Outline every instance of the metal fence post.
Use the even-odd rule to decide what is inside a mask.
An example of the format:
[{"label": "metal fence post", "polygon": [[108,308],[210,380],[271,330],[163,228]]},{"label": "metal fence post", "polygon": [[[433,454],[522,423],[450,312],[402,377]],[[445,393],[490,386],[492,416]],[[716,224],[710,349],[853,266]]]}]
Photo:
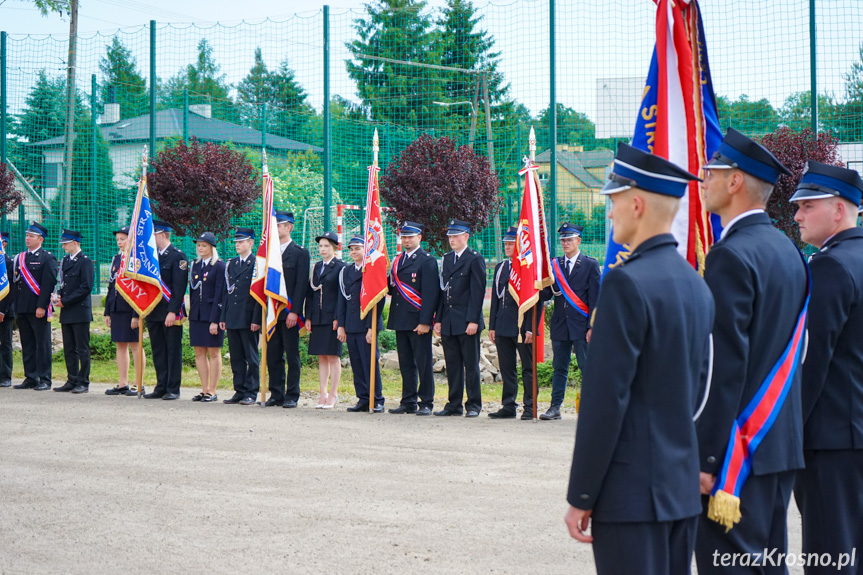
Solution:
[{"label": "metal fence post", "polygon": [[182,118],[183,122],[183,140],[188,143],[189,137],[188,131],[189,119],[189,104],[188,89],[184,88],[183,93],[183,114]]},{"label": "metal fence post", "polygon": [[331,132],[330,89],[330,46],[329,5],[323,5],[323,63],[324,85],[323,120],[324,180],[323,187],[324,231],[330,230],[330,211],[332,187],[332,165]]},{"label": "metal fence post", "polygon": [[150,24],[150,86],[149,127],[149,171],[152,171],[152,162],[155,157],[156,139],[156,97],[157,83],[156,60],[156,21],[151,19]]},{"label": "metal fence post", "polygon": [[818,116],[819,112],[818,108],[817,87],[816,40],[816,23],[815,0],[809,0],[809,23],[810,45],[810,93],[811,115],[811,128],[814,134],[818,135]]},{"label": "metal fence post", "polygon": [[260,105],[261,127],[261,146],[262,150],[266,150],[266,138],[267,132],[266,127],[267,123],[266,104],[265,102]]},{"label": "metal fence post", "polygon": [[[7,156],[6,143],[7,138],[6,134],[7,126],[7,95],[6,72],[7,64],[6,41],[7,33],[4,31],[0,31],[0,126],[2,126],[2,134],[0,138],[0,163],[6,163]],[[4,213],[0,222],[0,226],[4,229],[6,228],[6,214]]]},{"label": "metal fence post", "polygon": [[92,234],[93,250],[92,258],[95,264],[95,278],[92,293],[99,294],[101,283],[100,248],[99,238],[100,238],[98,189],[97,156],[97,139],[98,135],[97,114],[97,83],[96,74],[91,74],[91,113],[92,133],[90,149],[90,188],[91,216],[93,220]]},{"label": "metal fence post", "polygon": [[[556,47],[555,30],[555,0],[550,0],[549,42],[550,50],[550,124],[549,128],[550,172],[549,184],[550,200],[550,209],[547,209],[549,224],[548,233],[553,236],[557,228],[557,192],[556,188],[557,158],[557,148],[556,87],[556,56],[555,51]],[[550,256],[556,256],[557,242],[549,241]]]}]

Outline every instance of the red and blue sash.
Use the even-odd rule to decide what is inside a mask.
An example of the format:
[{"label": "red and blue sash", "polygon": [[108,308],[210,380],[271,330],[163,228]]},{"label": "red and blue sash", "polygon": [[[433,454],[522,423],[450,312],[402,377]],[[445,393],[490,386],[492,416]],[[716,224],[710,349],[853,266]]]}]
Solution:
[{"label": "red and blue sash", "polygon": [[[305,328],[305,319],[302,314],[303,313],[297,312],[292,312],[292,299],[286,294],[287,304],[285,307],[288,313],[296,313],[298,317],[297,318],[297,324],[300,329]],[[278,307],[277,312],[278,314]]]},{"label": "red and blue sash", "polygon": [[724,462],[715,482],[708,507],[708,517],[729,529],[742,518],[740,510],[740,492],[751,471],[753,455],[775,421],[792,386],[794,378],[801,361],[805,338],[805,327],[811,287],[811,276],[805,301],[800,312],[792,335],[782,354],[743,411],[733,423]]},{"label": "red and blue sash", "polygon": [[[160,276],[159,280],[160,284],[160,288],[162,292],[164,297],[168,303],[171,301],[171,291],[169,287],[164,282]],[[183,302],[179,312],[176,316],[176,322],[182,322],[186,317],[186,313],[185,302]]]},{"label": "red and blue sash", "polygon": [[[32,292],[38,297],[41,291],[41,287],[26,265],[25,252],[20,252],[17,257],[18,261],[18,270],[25,283]],[[49,302],[46,314],[49,322],[53,317],[53,302]]]},{"label": "red and blue sash", "polygon": [[558,258],[552,259],[552,266],[553,274],[558,285],[560,286],[561,294],[569,304],[575,308],[578,312],[586,318],[589,318],[589,309],[586,303],[577,296],[568,283],[565,275],[560,267]]},{"label": "red and blue sash", "polygon": [[395,259],[392,271],[392,275],[395,287],[405,300],[418,310],[421,308],[422,299],[420,293],[400,280],[397,274],[399,263],[403,256]]}]

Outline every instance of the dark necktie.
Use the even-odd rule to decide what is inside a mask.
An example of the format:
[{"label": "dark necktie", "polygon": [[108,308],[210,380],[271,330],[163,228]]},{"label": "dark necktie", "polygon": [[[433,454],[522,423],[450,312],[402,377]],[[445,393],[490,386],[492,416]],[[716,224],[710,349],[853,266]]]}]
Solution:
[{"label": "dark necktie", "polygon": [[459,257],[458,253],[454,254],[454,265],[457,264]]},{"label": "dark necktie", "polygon": [[571,266],[571,262],[568,258],[566,261],[565,268],[566,275],[568,276],[570,272]]}]

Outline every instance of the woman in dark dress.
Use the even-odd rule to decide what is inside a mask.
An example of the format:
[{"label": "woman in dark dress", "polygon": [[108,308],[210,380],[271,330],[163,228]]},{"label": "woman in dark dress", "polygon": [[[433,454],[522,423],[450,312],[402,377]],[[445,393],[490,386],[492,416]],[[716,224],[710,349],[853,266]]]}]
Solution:
[{"label": "woman in dark dress", "polygon": [[222,349],[224,338],[224,331],[219,328],[222,304],[221,297],[225,282],[225,263],[220,260],[216,248],[216,236],[209,232],[205,232],[196,241],[197,258],[193,261],[189,273],[190,295],[190,308],[189,321],[190,345],[194,348],[196,365],[202,386],[202,392],[191,400],[212,403],[218,399],[216,392],[222,369]]},{"label": "woman in dark dress", "polygon": [[[338,245],[338,236],[333,232],[327,232],[316,238],[322,260],[316,263],[310,275],[311,290],[307,294],[305,305],[306,327],[311,326],[308,348],[309,355],[317,355],[319,360],[319,374],[320,398],[316,408],[325,409],[332,409],[337,401],[337,392],[341,374],[340,358],[342,351],[342,344],[337,337],[337,320],[336,315],[339,296],[339,272],[345,264],[335,256]],[[329,393],[327,389],[328,380],[329,380]]]},{"label": "woman in dark dress", "polygon": [[[113,257],[111,266],[104,313],[106,326],[110,328],[112,341],[116,344],[116,359],[119,377],[119,383],[116,387],[106,390],[106,395],[137,395],[137,389],[129,386],[128,378],[130,362],[129,351],[131,346],[135,363],[135,370],[138,374],[138,317],[131,306],[116,290],[116,280],[121,264],[122,256],[127,244],[129,228],[126,226],[114,232],[117,245],[120,252]],[[143,369],[143,360],[139,369]]]}]

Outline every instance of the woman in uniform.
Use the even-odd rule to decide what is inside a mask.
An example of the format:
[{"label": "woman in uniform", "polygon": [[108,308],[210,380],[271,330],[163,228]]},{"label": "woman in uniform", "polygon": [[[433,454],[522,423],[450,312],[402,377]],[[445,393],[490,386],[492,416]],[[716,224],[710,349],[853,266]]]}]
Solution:
[{"label": "woman in uniform", "polygon": [[216,236],[210,232],[204,232],[196,241],[196,251],[198,256],[192,264],[189,275],[190,293],[190,307],[189,322],[190,344],[194,349],[196,366],[202,385],[202,392],[193,398],[192,401],[213,402],[218,399],[216,392],[222,369],[222,357],[221,352],[224,339],[224,331],[219,328],[222,304],[221,297],[225,282],[225,263],[220,260],[216,248]]},{"label": "woman in uniform", "polygon": [[[131,346],[135,363],[136,374],[138,370],[138,317],[131,306],[116,289],[116,280],[120,269],[122,257],[127,245],[129,227],[125,226],[114,232],[119,252],[112,259],[104,313],[106,326],[110,328],[112,341],[116,344],[116,359],[119,377],[119,383],[116,387],[106,390],[106,395],[138,395],[135,386],[130,387],[128,379],[130,362],[129,351]],[[142,354],[142,370],[145,356]]]},{"label": "woman in uniform", "polygon": [[340,358],[342,351],[342,343],[337,336],[337,322],[336,315],[339,296],[339,273],[345,264],[334,255],[338,246],[338,236],[330,231],[316,238],[319,253],[322,259],[316,263],[310,275],[311,290],[307,293],[305,305],[306,328],[311,327],[308,348],[309,355],[317,355],[319,362],[319,375],[320,397],[316,409],[332,409],[337,401],[337,392],[341,374]]}]

